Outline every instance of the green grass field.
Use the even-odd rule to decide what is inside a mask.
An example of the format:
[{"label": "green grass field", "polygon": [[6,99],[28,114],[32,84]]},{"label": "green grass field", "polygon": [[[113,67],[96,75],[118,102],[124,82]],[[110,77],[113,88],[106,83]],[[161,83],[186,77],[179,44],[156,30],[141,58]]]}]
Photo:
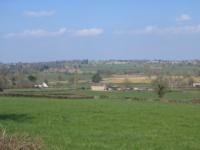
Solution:
[{"label": "green grass field", "polygon": [[6,128],[10,134],[15,133],[28,134],[34,137],[41,137],[46,145],[46,149],[55,150],[126,150],[200,150],[200,105],[173,103],[168,103],[152,101],[134,101],[110,99],[104,100],[64,100],[40,98],[0,97],[0,128]]}]

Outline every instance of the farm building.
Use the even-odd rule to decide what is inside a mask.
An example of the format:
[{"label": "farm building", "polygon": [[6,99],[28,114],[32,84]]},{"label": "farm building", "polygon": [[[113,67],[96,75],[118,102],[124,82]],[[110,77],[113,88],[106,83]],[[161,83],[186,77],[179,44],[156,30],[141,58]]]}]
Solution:
[{"label": "farm building", "polygon": [[34,87],[37,88],[48,88],[48,85],[44,82],[41,84],[35,84]]},{"label": "farm building", "polygon": [[92,85],[91,88],[92,91],[106,91],[107,90],[107,86],[104,84],[99,84],[95,85]]},{"label": "farm building", "polygon": [[196,82],[198,83],[193,83],[193,87],[196,88],[200,88],[200,82]]}]

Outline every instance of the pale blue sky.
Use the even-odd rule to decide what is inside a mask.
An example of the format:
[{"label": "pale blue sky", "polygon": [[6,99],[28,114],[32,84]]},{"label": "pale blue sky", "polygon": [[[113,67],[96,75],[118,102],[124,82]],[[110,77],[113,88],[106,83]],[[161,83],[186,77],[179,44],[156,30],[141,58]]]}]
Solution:
[{"label": "pale blue sky", "polygon": [[157,0],[47,0],[0,0],[0,62],[26,62],[47,61],[58,60],[81,59],[200,59],[200,0],[169,0],[165,1]]}]

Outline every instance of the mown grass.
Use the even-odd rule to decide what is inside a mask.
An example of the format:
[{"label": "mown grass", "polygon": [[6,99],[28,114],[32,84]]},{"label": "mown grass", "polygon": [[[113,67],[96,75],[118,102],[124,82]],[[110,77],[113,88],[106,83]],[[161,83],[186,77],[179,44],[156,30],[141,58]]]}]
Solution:
[{"label": "mown grass", "polygon": [[0,97],[0,127],[6,128],[9,133],[15,133],[28,134],[34,137],[41,137],[44,141],[48,149],[53,150],[105,150],[165,150],[196,150],[200,149],[200,105],[184,104],[166,103],[151,101],[133,101],[109,99],[105,100],[64,100],[40,98],[19,98]]}]

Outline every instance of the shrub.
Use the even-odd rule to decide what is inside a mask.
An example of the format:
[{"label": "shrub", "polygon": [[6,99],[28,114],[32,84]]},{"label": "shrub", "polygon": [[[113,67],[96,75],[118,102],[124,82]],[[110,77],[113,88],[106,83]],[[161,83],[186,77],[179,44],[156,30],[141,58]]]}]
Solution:
[{"label": "shrub", "polygon": [[27,77],[29,78],[27,79],[33,83],[34,83],[38,80],[37,79],[35,76],[31,75],[30,75]]},{"label": "shrub", "polygon": [[100,95],[100,98],[103,99],[108,99],[110,97],[107,95]]},{"label": "shrub", "polygon": [[86,87],[82,87],[79,89],[84,90],[86,89]]}]

